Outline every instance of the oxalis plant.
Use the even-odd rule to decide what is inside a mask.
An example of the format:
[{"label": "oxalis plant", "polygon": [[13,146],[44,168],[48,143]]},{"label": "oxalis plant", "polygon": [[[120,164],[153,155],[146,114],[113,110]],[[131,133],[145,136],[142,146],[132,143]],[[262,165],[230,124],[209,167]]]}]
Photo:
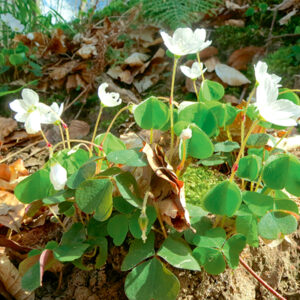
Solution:
[{"label": "oxalis plant", "polygon": [[[213,275],[220,274],[228,267],[234,269],[241,263],[246,268],[277,297],[284,299],[254,273],[240,257],[245,246],[258,247],[262,239],[280,241],[296,230],[299,210],[289,195],[300,196],[300,162],[295,156],[278,149],[273,137],[267,133],[252,133],[258,125],[266,129],[287,130],[282,138],[289,134],[300,116],[299,98],[292,90],[280,88],[278,76],[267,73],[267,65],[259,61],[255,66],[256,83],[242,109],[223,103],[224,89],[219,83],[205,79],[205,72],[198,53],[210,45],[212,41],[206,41],[205,29],[178,28],[172,37],[164,32],[160,32],[168,49],[174,56],[174,65],[171,85],[171,95],[167,97],[149,97],[138,105],[128,105],[119,110],[104,134],[96,135],[103,110],[121,104],[120,94],[107,92],[108,83],[102,83],[98,90],[101,106],[91,141],[69,139],[67,124],[61,118],[63,107],[53,103],[51,107],[39,102],[39,96],[31,89],[22,89],[22,99],[13,101],[9,106],[17,113],[15,117],[17,121],[25,123],[26,130],[30,133],[41,132],[49,148],[49,160],[42,168],[19,183],[15,189],[15,195],[22,202],[28,204],[27,214],[32,216],[43,206],[48,207],[53,219],[61,225],[63,233],[61,239],[49,241],[45,247],[32,250],[20,265],[23,288],[31,291],[42,285],[43,274],[46,270],[60,271],[63,264],[69,262],[84,270],[103,267],[106,263],[109,247],[122,245],[129,250],[122,263],[121,270],[127,272],[125,283],[125,293],[129,299],[176,299],[180,286],[178,278],[167,268],[171,265],[176,268],[206,272]],[[215,185],[201,200],[201,206],[185,205],[184,184],[180,179],[190,161],[196,161],[208,165],[227,164],[231,170],[228,179]],[[149,139],[142,139],[136,148],[127,148],[124,142],[109,131],[119,115],[127,109],[131,111],[138,126],[149,131]],[[193,80],[197,100],[178,104],[174,99],[174,86],[177,67],[181,57],[188,54],[196,54],[197,60],[191,68],[181,67],[182,72]],[[40,124],[53,124],[60,127],[62,141],[55,145],[49,144]],[[232,141],[229,125],[233,123],[238,113],[241,118],[241,143]],[[165,149],[153,142],[154,130],[159,130],[165,137]],[[228,140],[219,142],[218,136],[221,130],[227,133]],[[198,91],[196,83],[198,77],[203,80]],[[246,117],[253,123],[246,127]]]}]

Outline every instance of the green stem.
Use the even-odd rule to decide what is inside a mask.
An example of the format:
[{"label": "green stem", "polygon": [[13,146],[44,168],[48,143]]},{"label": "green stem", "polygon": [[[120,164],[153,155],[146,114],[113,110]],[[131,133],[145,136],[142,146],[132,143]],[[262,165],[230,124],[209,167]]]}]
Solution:
[{"label": "green stem", "polygon": [[44,133],[42,129],[40,131],[44,140],[45,140],[47,146],[49,150],[49,156],[52,157],[53,153],[53,147],[51,143],[49,142]]},{"label": "green stem", "polygon": [[110,124],[109,127],[108,127],[104,137],[102,141],[100,146],[104,146],[103,145],[114,123],[120,114],[124,111],[129,108],[129,105],[126,106],[119,110],[117,114],[115,115]]},{"label": "green stem", "polygon": [[196,84],[196,80],[193,80],[193,85],[196,95],[198,101],[198,93]]},{"label": "green stem", "polygon": [[242,144],[241,145],[240,150],[238,154],[237,158],[233,166],[234,166],[230,177],[229,180],[230,181],[232,181],[234,177],[238,167],[239,161],[242,155],[243,152],[244,154],[244,148],[245,150],[246,143],[251,133],[254,129],[255,127],[259,122],[259,120],[255,120],[252,124]]},{"label": "green stem", "polygon": [[94,130],[91,142],[94,143],[94,142],[96,135],[99,124],[103,110],[104,106],[101,104],[100,103],[100,108],[96,122],[94,129]]},{"label": "green stem", "polygon": [[65,141],[63,131],[61,124],[60,122],[59,124],[58,124],[61,136],[63,144],[63,148],[65,149],[66,148],[65,143]]},{"label": "green stem", "polygon": [[153,128],[151,128],[150,131],[150,146],[153,142]]},{"label": "green stem", "polygon": [[184,166],[186,158],[186,140],[183,139],[182,141],[183,151],[182,155],[183,155],[181,163],[178,166],[176,172],[177,177],[181,176],[180,175],[181,170],[185,167]]},{"label": "green stem", "polygon": [[200,55],[198,51],[197,55],[197,59],[199,64],[199,66],[201,70],[202,81],[204,82],[205,79],[203,70],[200,58]]},{"label": "green stem", "polygon": [[171,89],[170,97],[169,101],[170,111],[171,135],[171,149],[173,149],[174,143],[174,124],[173,107],[173,99],[174,93],[175,79],[177,63],[179,58],[178,57],[174,57],[173,72],[172,76]]},{"label": "green stem", "polygon": [[284,135],[279,139],[271,149],[269,153],[270,155],[274,150],[280,143],[284,138],[290,134],[293,129],[293,127],[290,128],[290,129],[286,131]]},{"label": "green stem", "polygon": [[300,89],[288,89],[288,90],[280,92],[279,95],[290,92],[300,92]]}]

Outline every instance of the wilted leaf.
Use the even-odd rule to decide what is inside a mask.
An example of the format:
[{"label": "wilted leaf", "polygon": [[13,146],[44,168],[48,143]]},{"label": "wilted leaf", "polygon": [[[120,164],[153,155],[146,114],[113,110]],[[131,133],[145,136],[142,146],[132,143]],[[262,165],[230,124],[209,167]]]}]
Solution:
[{"label": "wilted leaf", "polygon": [[153,199],[158,206],[163,220],[180,232],[190,227],[190,221],[189,214],[186,208],[184,189],[184,183],[178,179],[172,167],[166,162],[164,153],[160,147],[156,145],[152,148],[149,144],[145,144],[143,151],[146,155],[149,164],[154,173],[151,179],[150,186]]},{"label": "wilted leaf", "polygon": [[224,64],[217,64],[215,67],[215,71],[218,76],[223,82],[228,84],[232,86],[238,86],[246,84],[251,82],[242,74],[242,73],[235,69]]},{"label": "wilted leaf", "polygon": [[29,292],[22,289],[21,284],[21,277],[18,271],[15,266],[11,263],[8,257],[4,254],[0,254],[0,279],[6,289],[10,295],[14,297],[14,299],[19,300],[34,300],[34,293]]}]

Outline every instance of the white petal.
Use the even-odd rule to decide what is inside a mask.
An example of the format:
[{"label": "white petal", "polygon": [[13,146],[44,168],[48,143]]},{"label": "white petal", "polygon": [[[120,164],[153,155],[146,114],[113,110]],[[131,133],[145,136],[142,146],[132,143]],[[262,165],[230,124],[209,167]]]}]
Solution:
[{"label": "white petal", "polygon": [[53,185],[55,190],[60,190],[64,189],[65,185],[67,181],[67,173],[66,169],[62,167],[59,163],[54,164],[56,165],[51,166],[50,173],[50,180]]},{"label": "white petal", "polygon": [[196,29],[194,33],[194,38],[199,41],[203,41],[204,42],[206,38],[206,30],[202,28],[203,29]]},{"label": "white petal", "polygon": [[260,83],[264,76],[267,72],[268,67],[266,63],[264,62],[259,61],[254,67],[256,80]]},{"label": "white petal", "polygon": [[25,102],[21,99],[17,99],[17,100],[12,101],[9,105],[11,109],[12,110],[18,113],[26,113],[27,111],[27,106]]},{"label": "white petal", "polygon": [[27,132],[27,133],[32,134],[39,132],[41,130],[40,121],[40,114],[38,110],[34,110],[33,112],[29,113],[25,122],[25,128]]},{"label": "white petal", "polygon": [[101,103],[102,101],[102,99],[104,99],[106,95],[106,91],[105,91],[108,86],[108,84],[107,83],[103,83],[99,86],[98,91],[98,98],[99,96]]},{"label": "white petal", "polygon": [[170,36],[165,32],[161,31],[160,33],[164,41],[164,43],[170,52],[176,55],[180,55],[179,56],[183,55],[182,52],[177,45],[174,45],[172,37]]},{"label": "white petal", "polygon": [[236,69],[224,64],[217,64],[215,67],[215,71],[219,78],[224,82],[232,86],[239,86],[245,84],[250,83],[250,82],[242,73],[237,70]]},{"label": "white petal", "polygon": [[182,65],[184,66],[180,66],[180,69],[185,76],[190,78],[193,79],[191,76],[192,76],[191,73],[191,69],[189,67]]},{"label": "white petal", "polygon": [[112,107],[120,105],[122,102],[122,101],[119,94],[117,93],[107,93],[105,97],[102,102],[104,105],[108,107]]},{"label": "white petal", "polygon": [[278,89],[277,85],[272,79],[270,75],[266,73],[263,79],[259,84],[256,91],[256,99],[257,103],[259,106],[264,105],[269,105],[278,99]]},{"label": "white petal", "polygon": [[22,97],[25,103],[30,106],[35,105],[37,105],[39,101],[39,97],[37,93],[30,89],[26,88],[22,90]]}]

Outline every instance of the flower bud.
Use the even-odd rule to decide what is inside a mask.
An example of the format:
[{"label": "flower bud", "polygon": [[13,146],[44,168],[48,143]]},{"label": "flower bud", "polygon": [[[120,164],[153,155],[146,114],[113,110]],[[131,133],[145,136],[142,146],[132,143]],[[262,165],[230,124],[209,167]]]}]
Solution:
[{"label": "flower bud", "polygon": [[180,135],[180,139],[185,140],[190,139],[192,136],[192,130],[189,128],[187,128],[183,130],[182,131]]},{"label": "flower bud", "polygon": [[55,190],[63,190],[67,181],[67,172],[65,168],[63,167],[58,163],[57,163],[52,166],[51,165],[50,176],[50,180],[53,185]]},{"label": "flower bud", "polygon": [[147,238],[146,234],[147,228],[149,221],[147,216],[143,210],[140,216],[139,215],[138,221],[140,228],[142,232],[142,239],[145,244]]}]

